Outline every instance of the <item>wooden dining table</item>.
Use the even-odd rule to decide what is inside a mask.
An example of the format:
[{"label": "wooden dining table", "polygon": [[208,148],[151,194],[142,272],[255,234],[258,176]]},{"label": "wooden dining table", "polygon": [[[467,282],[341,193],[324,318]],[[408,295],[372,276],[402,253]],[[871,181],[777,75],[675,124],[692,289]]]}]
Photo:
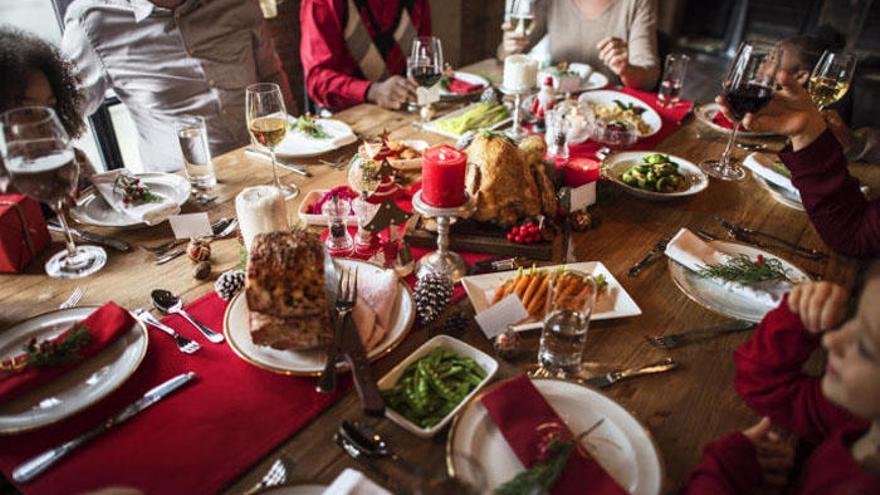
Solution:
[{"label": "wooden dining table", "polygon": [[[671,236],[680,228],[704,229],[721,237],[724,232],[713,218],[717,215],[779,236],[790,241],[829,252],[804,213],[779,204],[751,177],[739,182],[711,181],[708,189],[694,196],[667,202],[653,202],[633,197],[609,182],[601,184],[595,213],[600,226],[574,235],[577,261],[602,261],[642,309],[641,316],[593,322],[586,341],[585,359],[610,368],[624,368],[672,357],[681,365],[674,371],[620,383],[601,391],[627,409],[646,427],[659,449],[665,471],[664,494],[680,489],[689,469],[699,463],[703,445],[725,433],[751,426],[758,418],[735,393],[732,352],[750,333],[731,334],[669,351],[649,346],[645,336],[674,333],[720,324],[727,319],[699,305],[678,289],[671,278],[666,259],[659,259],[636,277],[627,276],[627,270],[662,238]],[[98,304],[111,300],[130,309],[150,306],[150,290],[161,287],[181,295],[188,302],[212,290],[214,277],[240,263],[240,242],[233,238],[212,243],[213,278],[205,282],[193,278],[193,264],[185,255],[163,265],[156,265],[154,255],[145,249],[174,237],[168,223],[135,230],[110,230],[78,225],[84,229],[121,238],[132,244],[133,249],[125,254],[108,250],[109,260],[101,272],[80,280],[52,280],[43,273],[43,262],[61,248],[60,238],[21,274],[0,276],[0,329],[58,307],[77,286],[86,291],[81,304]],[[230,484],[225,493],[241,493],[257,482],[280,455],[291,461],[289,481],[328,484],[347,466],[370,472],[338,448],[332,437],[342,420],[357,419],[375,427],[401,455],[438,473],[444,469],[448,427],[431,439],[420,439],[385,419],[368,418],[361,413],[357,396],[353,389]],[[213,192],[219,197],[205,208],[187,203],[184,212],[206,211],[211,219],[235,216],[234,198],[243,187],[272,182],[270,161],[244,154],[244,148],[213,158],[219,183]],[[374,137],[386,129],[393,139],[422,139],[431,144],[450,143],[448,138],[422,131],[416,124],[419,115],[362,104],[333,115],[351,126],[360,138]],[[347,183],[346,171],[326,165],[353,155],[356,143],[322,156],[294,161],[314,175],[309,179],[279,167],[282,181],[296,184],[303,192],[288,203],[291,222],[298,222],[296,210],[307,192]],[[724,142],[697,138],[702,125],[692,118],[659,145],[657,151],[673,154],[694,162],[721,155]],[[833,253],[824,263],[795,257],[779,249],[774,253],[825,279],[852,287],[859,269],[859,262]],[[417,324],[400,346],[373,364],[374,375],[380,377],[438,331],[436,326]],[[522,372],[536,361],[537,332],[523,334],[524,353],[520,359],[502,362],[498,379]],[[491,343],[472,320],[456,336],[493,355]],[[852,165],[853,173],[875,190],[880,184],[880,172],[867,165]],[[492,59],[462,69],[497,77],[502,67]],[[562,241],[555,239],[554,262],[562,260]],[[379,468],[393,473],[392,461],[377,461]],[[437,106],[440,113],[459,107],[461,103]],[[455,309],[469,311],[470,305],[465,297]],[[782,147],[780,140],[765,140],[772,147]],[[811,362],[815,370],[822,358],[820,354]],[[736,158],[743,158],[747,152],[735,150]]]}]

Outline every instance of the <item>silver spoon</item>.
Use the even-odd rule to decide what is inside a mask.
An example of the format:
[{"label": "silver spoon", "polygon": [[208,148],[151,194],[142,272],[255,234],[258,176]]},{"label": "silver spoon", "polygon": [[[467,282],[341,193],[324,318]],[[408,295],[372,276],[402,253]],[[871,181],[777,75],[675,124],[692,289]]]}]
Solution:
[{"label": "silver spoon", "polygon": [[184,310],[182,299],[168,291],[163,289],[156,289],[151,292],[152,303],[155,307],[164,313],[169,314],[179,314],[195,327],[202,332],[205,337],[212,343],[222,343],[224,340],[224,336],[216,332],[195,319]]}]

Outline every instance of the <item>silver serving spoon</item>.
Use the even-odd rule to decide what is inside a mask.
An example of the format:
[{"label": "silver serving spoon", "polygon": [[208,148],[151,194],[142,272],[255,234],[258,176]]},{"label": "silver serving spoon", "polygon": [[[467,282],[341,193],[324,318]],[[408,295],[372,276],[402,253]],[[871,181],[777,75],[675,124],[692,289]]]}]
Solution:
[{"label": "silver serving spoon", "polygon": [[222,343],[224,339],[223,335],[216,332],[195,319],[184,310],[182,299],[168,291],[163,289],[156,289],[151,292],[151,296],[154,307],[167,314],[179,314],[200,331],[211,343]]}]

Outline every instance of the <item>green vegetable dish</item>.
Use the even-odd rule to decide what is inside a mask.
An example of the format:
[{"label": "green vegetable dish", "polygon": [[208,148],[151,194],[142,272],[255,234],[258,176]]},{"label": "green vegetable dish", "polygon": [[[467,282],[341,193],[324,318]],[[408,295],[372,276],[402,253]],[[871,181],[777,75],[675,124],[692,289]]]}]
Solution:
[{"label": "green vegetable dish", "polygon": [[620,180],[629,186],[648,191],[666,193],[682,192],[689,187],[687,178],[680,173],[678,164],[670,160],[669,155],[657,154],[651,154],[643,157],[642,162],[629,168],[620,176]]},{"label": "green vegetable dish", "polygon": [[484,128],[490,128],[510,117],[507,109],[501,104],[483,102],[475,104],[463,113],[453,117],[448,117],[437,122],[436,127],[445,132],[456,135],[461,135],[470,130],[476,130]]},{"label": "green vegetable dish", "polygon": [[474,360],[439,347],[407,367],[393,388],[381,392],[388,406],[415,424],[423,428],[429,428],[437,424],[456,407],[472,391],[478,386],[486,375],[486,371]]}]

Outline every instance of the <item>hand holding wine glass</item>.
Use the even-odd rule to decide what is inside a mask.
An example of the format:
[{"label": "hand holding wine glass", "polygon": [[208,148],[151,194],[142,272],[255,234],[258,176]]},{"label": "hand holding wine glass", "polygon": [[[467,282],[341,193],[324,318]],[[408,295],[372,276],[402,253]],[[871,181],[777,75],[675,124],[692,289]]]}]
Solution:
[{"label": "hand holding wine glass", "polygon": [[268,151],[271,156],[273,173],[275,185],[283,192],[285,199],[292,199],[298,195],[299,189],[294,185],[282,184],[277,173],[277,165],[275,151],[277,147],[286,137],[289,124],[281,87],[274,83],[259,83],[248,86],[246,90],[246,115],[248,127],[252,140],[255,145]]}]

